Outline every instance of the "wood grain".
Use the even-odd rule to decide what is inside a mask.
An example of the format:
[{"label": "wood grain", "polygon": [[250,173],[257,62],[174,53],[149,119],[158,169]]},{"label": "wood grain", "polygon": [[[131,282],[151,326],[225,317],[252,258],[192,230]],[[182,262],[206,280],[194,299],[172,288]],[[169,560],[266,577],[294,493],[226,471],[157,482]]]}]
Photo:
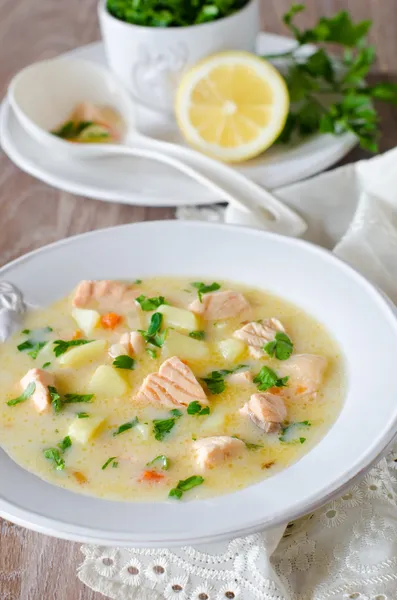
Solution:
[{"label": "wood grain", "polygon": [[[55,190],[22,173],[1,153],[0,160],[0,265],[30,250],[71,235],[103,227],[144,220],[173,218],[173,210],[138,207],[104,203]],[[25,65],[36,60],[51,57],[99,38],[95,12],[96,0],[37,0],[30,2],[23,0],[0,0],[0,38],[2,42],[2,59],[0,63],[0,90],[3,94],[12,75]],[[82,558],[77,544],[56,540],[0,520],[0,600],[100,600],[103,596],[86,588],[76,577],[76,569]],[[395,71],[395,57],[397,53],[397,15],[396,0],[306,0],[307,10],[300,18],[303,25],[309,27],[322,14],[331,15],[335,10],[348,9],[356,19],[372,19],[374,24],[370,39],[378,48],[377,71],[389,74]],[[285,32],[279,18],[291,4],[290,0],[262,0],[262,23],[265,30],[281,33]],[[381,106],[382,134],[381,151],[394,147],[397,141],[397,112],[395,108]],[[356,160],[367,155],[355,149],[346,160]]]}]

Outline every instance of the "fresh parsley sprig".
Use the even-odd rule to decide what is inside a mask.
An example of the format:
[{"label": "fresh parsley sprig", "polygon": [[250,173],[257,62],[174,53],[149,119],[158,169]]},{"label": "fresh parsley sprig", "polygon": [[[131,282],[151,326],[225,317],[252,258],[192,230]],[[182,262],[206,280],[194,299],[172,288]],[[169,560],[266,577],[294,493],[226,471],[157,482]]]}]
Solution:
[{"label": "fresh parsley sprig", "polygon": [[194,475],[184,480],[180,480],[175,488],[171,489],[169,493],[169,497],[173,497],[180,500],[185,492],[204,483],[204,479],[202,476],[198,476]]},{"label": "fresh parsley sprig", "polygon": [[202,298],[203,294],[204,294],[219,290],[221,287],[220,283],[214,282],[213,283],[208,285],[203,282],[192,282],[191,285],[195,288],[197,289],[198,297],[198,298],[201,304]]},{"label": "fresh parsley sprig", "polygon": [[[294,133],[304,136],[319,132],[340,135],[350,131],[358,137],[361,147],[374,152],[378,151],[379,117],[372,101],[379,100],[397,104],[397,84],[382,82],[372,86],[368,85],[365,80],[376,57],[375,49],[367,43],[366,36],[372,24],[368,19],[354,24],[348,12],[342,11],[329,18],[323,16],[312,29],[300,29],[295,22],[295,16],[305,10],[304,4],[293,4],[282,19],[296,40],[295,48],[287,52],[264,56],[268,59],[284,59],[280,67],[286,80],[292,105],[284,128],[278,140],[282,142],[289,142]],[[328,53],[323,46],[328,43],[341,47],[342,57],[338,59]],[[302,46],[309,43],[321,45],[311,56],[300,52]]]},{"label": "fresh parsley sprig", "polygon": [[289,377],[287,376],[279,378],[276,372],[270,368],[266,366],[264,366],[252,381],[257,385],[259,391],[265,391],[273,387],[283,387],[287,384]]}]

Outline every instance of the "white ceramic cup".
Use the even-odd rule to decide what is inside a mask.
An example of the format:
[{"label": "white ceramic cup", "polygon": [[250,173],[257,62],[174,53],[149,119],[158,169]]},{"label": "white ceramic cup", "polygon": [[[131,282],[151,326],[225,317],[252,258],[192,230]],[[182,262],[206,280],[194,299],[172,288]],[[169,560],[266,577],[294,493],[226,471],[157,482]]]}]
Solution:
[{"label": "white ceramic cup", "polygon": [[100,0],[98,7],[99,19],[107,60],[111,69],[131,92],[135,100],[151,108],[168,113],[173,112],[174,95],[182,74],[199,60],[214,53],[226,50],[237,50],[254,51],[256,39],[260,29],[259,20],[259,0],[251,0],[244,8],[228,17],[211,22],[185,27],[160,28],[140,26],[127,23],[115,18],[107,11],[106,0]]}]

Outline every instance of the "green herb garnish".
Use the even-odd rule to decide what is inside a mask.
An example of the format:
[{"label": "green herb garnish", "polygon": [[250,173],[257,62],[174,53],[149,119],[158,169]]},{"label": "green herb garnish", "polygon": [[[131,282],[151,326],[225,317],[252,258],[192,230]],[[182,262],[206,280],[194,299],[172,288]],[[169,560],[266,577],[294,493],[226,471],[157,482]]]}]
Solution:
[{"label": "green herb garnish", "polygon": [[25,401],[32,396],[36,388],[36,383],[31,381],[20,396],[14,399],[8,401],[7,404],[9,406],[14,406]]},{"label": "green herb garnish", "polygon": [[248,450],[250,450],[254,451],[260,449],[262,449],[264,446],[260,444],[258,444],[252,443],[242,439],[238,436],[236,435],[231,436],[236,439],[238,439],[243,442]]},{"label": "green herb garnish", "polygon": [[177,419],[181,417],[184,414],[178,409],[173,409],[169,412],[174,417],[169,419],[157,420],[153,420],[153,432],[156,440],[162,441],[167,434],[172,430],[175,424]]},{"label": "green herb garnish", "polygon": [[157,347],[162,347],[167,335],[168,330],[164,330],[161,334],[160,331],[163,321],[163,315],[157,312],[152,315],[150,323],[147,331],[138,330],[144,338],[146,342],[151,344]]},{"label": "green herb garnish", "polygon": [[170,460],[164,455],[159,455],[151,461],[146,464],[146,466],[151,466],[157,463],[159,463],[161,467],[162,470],[168,470],[170,466]]},{"label": "green herb garnish", "polygon": [[[52,134],[63,139],[69,140],[77,138],[87,129],[96,125],[93,121],[81,121],[79,122],[69,121],[61,125],[58,129],[50,131]],[[102,135],[106,134],[104,131]],[[108,137],[109,133],[106,132]]]},{"label": "green herb garnish", "polygon": [[118,427],[118,429],[114,432],[112,433],[113,437],[118,435],[133,428],[137,425],[139,421],[138,417],[135,417],[132,421],[128,422],[125,423]]},{"label": "green herb garnish", "polygon": [[[286,70],[282,69],[287,85],[292,104],[284,129],[278,139],[282,142],[289,142],[293,133],[305,136],[320,132],[340,135],[350,131],[358,137],[361,147],[374,152],[378,151],[379,117],[372,100],[380,100],[397,104],[397,84],[388,82],[381,82],[371,86],[366,83],[365,79],[376,58],[375,49],[367,43],[366,37],[372,23],[368,20],[353,23],[348,12],[342,11],[329,18],[323,16],[312,29],[301,30],[295,24],[294,20],[296,15],[306,9],[303,4],[293,4],[282,19],[295,38],[296,44],[292,50],[263,58],[284,58]],[[303,55],[297,51],[304,45],[310,43],[329,43],[340,46],[343,52],[341,59],[337,59],[322,47],[309,55]]]},{"label": "green herb garnish", "polygon": [[36,359],[40,351],[47,343],[46,341],[41,342],[35,341],[31,339],[29,339],[24,342],[18,345],[17,347],[18,351],[22,352],[23,351],[29,350],[28,355],[32,357],[34,359]]},{"label": "green herb garnish", "polygon": [[165,299],[163,296],[148,298],[146,296],[142,295],[135,299],[140,305],[143,311],[154,311],[160,306],[166,303]]},{"label": "green herb garnish", "polygon": [[71,340],[67,341],[63,340],[56,340],[53,342],[54,346],[54,353],[56,357],[58,357],[66,352],[69,348],[86,344],[91,342],[94,340],[75,339],[77,340]]},{"label": "green herb garnish", "polygon": [[54,462],[55,469],[58,470],[64,470],[65,466],[65,462],[61,455],[61,451],[56,448],[50,448],[43,450],[43,453],[46,459],[47,459]]},{"label": "green herb garnish", "polygon": [[281,378],[279,378],[275,371],[265,365],[256,376],[253,380],[254,383],[256,383],[259,391],[265,391],[272,387],[282,387],[286,386],[289,378],[288,376]]},{"label": "green herb garnish", "polygon": [[90,415],[88,413],[84,412],[80,412],[76,414],[77,418],[81,419],[85,418],[89,418]]},{"label": "green herb garnish", "polygon": [[233,369],[225,369],[216,371],[212,371],[208,376],[202,379],[205,383],[212,394],[217,394],[222,393],[225,389],[225,382],[224,380],[225,376],[232,374],[238,371],[243,368],[247,368],[247,365],[239,365]]},{"label": "green herb garnish", "polygon": [[146,351],[149,356],[153,359],[157,358],[157,354],[155,350],[150,348],[146,348]]},{"label": "green herb garnish", "polygon": [[112,468],[117,468],[119,464],[117,461],[114,461],[112,465]]},{"label": "green herb garnish", "polygon": [[187,335],[192,338],[198,340],[203,340],[205,337],[205,332],[203,331],[192,331]]},{"label": "green herb garnish", "polygon": [[62,410],[63,406],[63,401],[56,388],[52,386],[48,386],[48,390],[50,395],[51,401],[51,403],[54,409],[55,413],[58,413]]},{"label": "green herb garnish", "polygon": [[25,329],[20,332],[24,335],[29,335],[31,331],[32,330],[26,329]]},{"label": "green herb garnish", "polygon": [[270,356],[273,357],[275,356],[278,360],[287,360],[291,355],[293,351],[293,344],[288,335],[282,332],[275,333],[275,339],[272,341],[267,343],[264,347],[265,352]]},{"label": "green herb garnish", "polygon": [[[111,457],[102,465],[101,469],[104,470],[106,469],[108,465],[114,461],[118,457],[116,456],[112,457]],[[117,462],[116,465],[118,464]],[[113,466],[114,468],[114,463]]]},{"label": "green herb garnish", "polygon": [[183,412],[179,409],[172,409],[171,411],[170,409],[170,414],[176,417],[180,417],[183,416]]},{"label": "green herb garnish", "polygon": [[64,402],[67,403],[87,403],[91,402],[91,401],[94,396],[94,394],[76,394],[70,393],[64,395]]},{"label": "green herb garnish", "polygon": [[174,497],[178,499],[181,499],[184,493],[189,490],[200,485],[204,482],[204,478],[202,476],[198,476],[194,475],[184,480],[180,480],[175,488],[171,489],[169,493],[169,497]]},{"label": "green herb garnish", "polygon": [[58,445],[58,446],[62,452],[63,452],[68,448],[72,446],[72,442],[70,436],[66,436]]},{"label": "green herb garnish", "polygon": [[119,355],[114,359],[113,363],[112,363],[114,367],[121,369],[133,370],[134,368],[135,360],[128,355]]},{"label": "green herb garnish", "polygon": [[141,279],[137,279],[133,282],[136,284],[141,284],[142,282],[142,280]]},{"label": "green herb garnish", "polygon": [[302,422],[297,422],[289,424],[282,428],[279,438],[280,441],[286,443],[304,443],[307,439],[303,437],[292,437],[295,430],[297,435],[302,428],[307,428],[311,426],[311,421],[304,421]]},{"label": "green herb garnish", "polygon": [[43,370],[44,369],[50,366],[51,364],[51,362],[45,362],[42,366]]},{"label": "green herb garnish", "polygon": [[187,413],[190,415],[195,415],[199,416],[208,415],[210,414],[210,410],[209,406],[202,407],[200,403],[197,401],[193,401],[188,405],[187,409]]},{"label": "green herb garnish", "polygon": [[220,289],[221,285],[215,282],[211,283],[213,284],[207,285],[202,282],[192,282],[191,285],[197,289],[198,297],[200,302],[202,302],[202,295],[211,292],[216,291]]}]

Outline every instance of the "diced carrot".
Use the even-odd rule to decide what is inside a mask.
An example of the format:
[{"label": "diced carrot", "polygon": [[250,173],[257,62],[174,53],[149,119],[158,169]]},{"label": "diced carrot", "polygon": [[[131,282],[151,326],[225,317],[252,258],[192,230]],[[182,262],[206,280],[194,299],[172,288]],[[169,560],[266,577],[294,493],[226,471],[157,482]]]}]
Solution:
[{"label": "diced carrot", "polygon": [[164,479],[164,475],[161,474],[155,471],[149,470],[145,470],[142,474],[138,481],[142,482],[143,481],[147,481],[158,482]]},{"label": "diced carrot", "polygon": [[88,480],[87,479],[83,473],[77,471],[72,473],[75,478],[79,484],[83,484],[87,483]]},{"label": "diced carrot", "polygon": [[275,461],[269,461],[271,462],[264,463],[261,465],[261,469],[263,470],[266,469],[270,469],[275,463]]},{"label": "diced carrot", "polygon": [[72,340],[76,340],[81,338],[82,336],[82,332],[80,330],[76,330],[73,335],[72,338]]},{"label": "diced carrot", "polygon": [[278,387],[274,386],[269,389],[268,392],[274,395],[278,395],[281,394],[281,389]]},{"label": "diced carrot", "polygon": [[303,394],[305,391],[306,393],[307,387],[302,386],[298,385],[300,386],[297,386],[296,391],[297,394]]},{"label": "diced carrot", "polygon": [[109,312],[101,317],[101,323],[103,327],[109,329],[113,329],[121,322],[122,318],[121,316],[115,313],[111,312]]}]

